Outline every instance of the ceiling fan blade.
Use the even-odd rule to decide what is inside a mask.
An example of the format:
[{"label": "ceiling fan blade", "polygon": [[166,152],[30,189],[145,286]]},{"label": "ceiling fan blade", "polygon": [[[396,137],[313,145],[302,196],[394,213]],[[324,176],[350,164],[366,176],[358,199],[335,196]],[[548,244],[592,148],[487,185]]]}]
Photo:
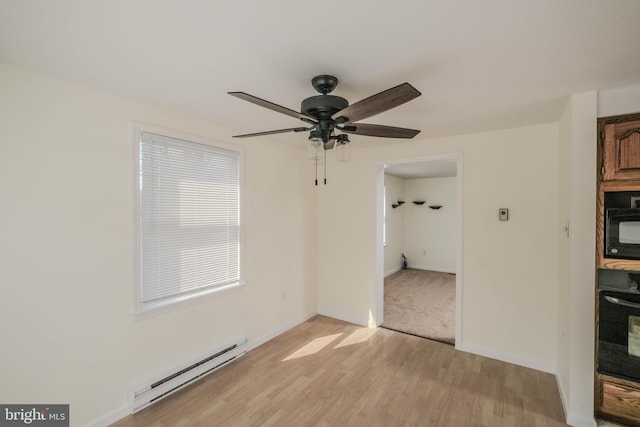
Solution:
[{"label": "ceiling fan blade", "polygon": [[316,123],[315,119],[314,119],[303,114],[282,106],[276,104],[251,95],[244,92],[228,92],[228,94],[271,110],[296,118],[312,123]]},{"label": "ceiling fan blade", "polygon": [[421,131],[419,130],[372,124],[356,123],[351,123],[339,128],[341,130],[346,133],[377,137],[394,138],[413,138]]},{"label": "ceiling fan blade", "polygon": [[291,128],[283,129],[268,131],[254,133],[238,135],[232,136],[235,138],[244,138],[249,137],[269,135],[282,133],[293,132],[300,132],[312,130],[313,128],[298,127],[296,128]]},{"label": "ceiling fan blade", "polygon": [[338,123],[349,123],[364,119],[398,106],[411,100],[421,95],[420,92],[407,82],[366,98],[351,105],[336,113],[331,117]]}]

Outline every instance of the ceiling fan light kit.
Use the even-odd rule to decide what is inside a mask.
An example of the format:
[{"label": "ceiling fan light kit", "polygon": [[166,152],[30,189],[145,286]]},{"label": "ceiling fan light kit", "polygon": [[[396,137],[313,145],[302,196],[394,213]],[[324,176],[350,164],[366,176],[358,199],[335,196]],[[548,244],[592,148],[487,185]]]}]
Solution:
[{"label": "ceiling fan light kit", "polygon": [[338,140],[336,147],[336,157],[337,161],[343,162],[347,162],[351,160],[350,146],[350,142],[348,138],[348,135],[342,134],[341,137],[344,136],[344,140]]},{"label": "ceiling fan light kit", "polygon": [[[281,106],[243,92],[227,92],[231,95],[271,110],[302,120],[309,127],[297,127],[239,135],[233,136],[240,138],[261,136],[292,132],[309,132],[308,158],[316,164],[316,186],[317,184],[317,167],[326,157],[326,151],[336,147],[337,161],[350,161],[349,134],[389,138],[413,138],[421,131],[417,130],[373,124],[355,123],[359,121],[401,105],[421,95],[421,93],[407,82],[376,94],[350,105],[345,98],[329,94],[337,87],[338,79],[331,75],[318,75],[312,79],[311,84],[319,94],[302,100],[300,112]],[[326,161],[324,183],[326,184]]]},{"label": "ceiling fan light kit", "polygon": [[324,151],[325,151],[322,142],[319,138],[309,136],[308,155],[308,160],[312,162],[322,162],[325,154]]}]

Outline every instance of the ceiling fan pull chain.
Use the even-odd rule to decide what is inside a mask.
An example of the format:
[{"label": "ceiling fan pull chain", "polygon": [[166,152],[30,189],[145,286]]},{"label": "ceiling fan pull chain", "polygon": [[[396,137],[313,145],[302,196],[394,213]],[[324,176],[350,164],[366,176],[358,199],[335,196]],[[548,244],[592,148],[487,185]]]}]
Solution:
[{"label": "ceiling fan pull chain", "polygon": [[316,159],[314,163],[315,163],[315,186],[318,186],[318,181],[317,177],[318,173],[317,174],[318,168],[317,169],[318,164],[318,160]]},{"label": "ceiling fan pull chain", "polygon": [[326,154],[326,150],[323,150],[324,158],[324,185],[328,184],[327,183],[327,169]]}]

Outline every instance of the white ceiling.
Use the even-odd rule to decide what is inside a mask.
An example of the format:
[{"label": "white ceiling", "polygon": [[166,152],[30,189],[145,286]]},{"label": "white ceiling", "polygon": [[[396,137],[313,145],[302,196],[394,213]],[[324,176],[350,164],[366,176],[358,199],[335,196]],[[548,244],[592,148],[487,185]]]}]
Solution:
[{"label": "white ceiling", "polygon": [[431,178],[438,177],[455,177],[457,174],[457,161],[448,159],[446,160],[437,160],[390,165],[385,167],[385,173],[399,178],[406,179]]},{"label": "white ceiling", "polygon": [[[375,1],[238,0],[229,2],[206,0],[0,0],[0,60],[114,93],[145,100],[203,117],[235,134],[299,126],[302,122],[229,96],[227,91],[243,91],[298,111],[301,99],[315,94],[309,80],[317,74],[333,74],[341,80],[334,94],[347,98],[352,103],[403,82],[409,82],[424,95],[404,105],[371,118],[365,122],[422,129],[418,139],[556,121],[569,94],[640,84],[640,57],[638,53],[640,5],[639,0],[433,0]],[[384,142],[376,138],[352,136],[355,147]],[[305,139],[301,134],[270,136],[291,143]]]}]

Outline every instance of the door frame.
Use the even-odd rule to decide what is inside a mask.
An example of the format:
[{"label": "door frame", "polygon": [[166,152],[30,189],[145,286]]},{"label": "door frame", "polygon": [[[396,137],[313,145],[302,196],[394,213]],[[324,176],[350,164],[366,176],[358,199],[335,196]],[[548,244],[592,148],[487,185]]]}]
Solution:
[{"label": "door frame", "polygon": [[376,202],[375,241],[375,257],[372,287],[371,291],[372,299],[369,326],[378,327],[384,321],[384,257],[383,234],[384,216],[383,212],[384,192],[384,171],[387,166],[404,164],[423,163],[433,161],[456,160],[456,182],[458,209],[457,228],[456,268],[455,339],[455,347],[458,348],[463,345],[463,319],[462,315],[463,301],[463,220],[463,152],[453,152],[426,156],[376,161],[375,170]]}]

